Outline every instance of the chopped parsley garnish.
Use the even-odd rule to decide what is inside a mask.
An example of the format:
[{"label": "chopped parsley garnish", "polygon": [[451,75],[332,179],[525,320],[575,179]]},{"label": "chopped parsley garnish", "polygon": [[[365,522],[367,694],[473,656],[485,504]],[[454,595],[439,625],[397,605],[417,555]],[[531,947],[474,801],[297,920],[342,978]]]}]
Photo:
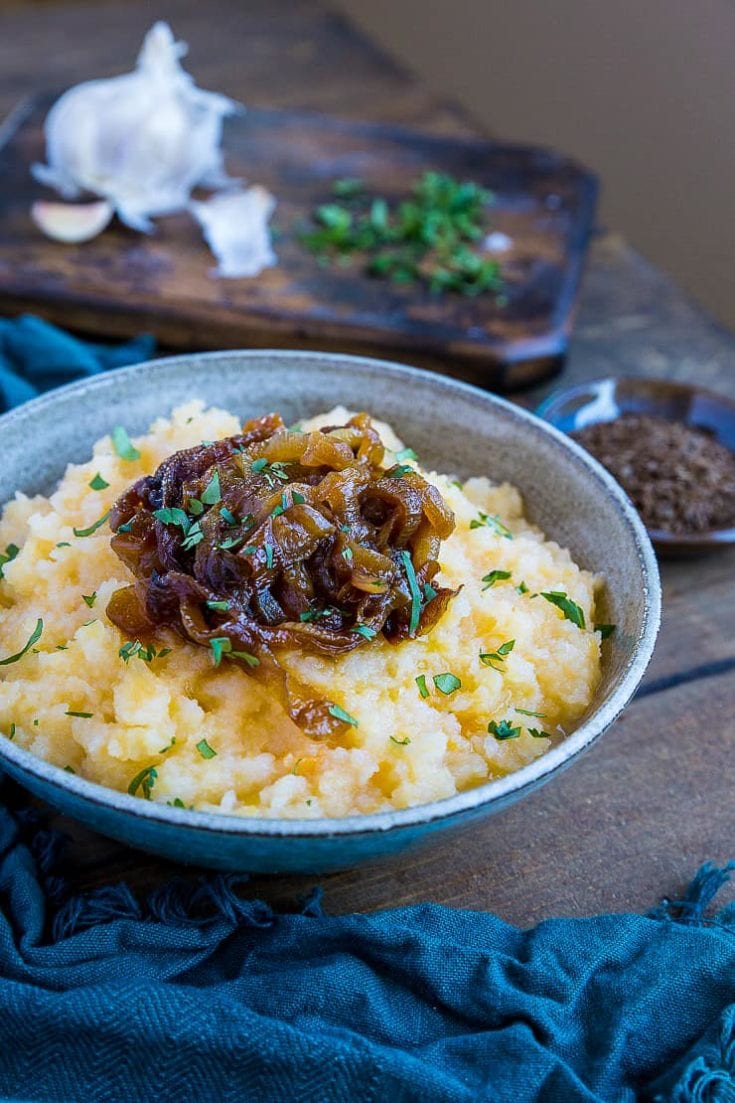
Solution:
[{"label": "chopped parsley garnish", "polygon": [[522,595],[529,592],[529,588],[525,582],[526,581],[522,581],[516,588],[517,592]]},{"label": "chopped parsley garnish", "polygon": [[203,759],[210,759],[216,756],[218,754],[204,738],[196,744],[196,748]]},{"label": "chopped parsley garnish", "polygon": [[219,473],[216,469],[215,472],[201,495],[201,503],[208,505],[215,505],[219,503],[221,499],[221,490]]},{"label": "chopped parsley garnish", "polygon": [[409,629],[409,635],[414,636],[418,628],[420,619],[421,607],[421,593],[418,584],[415,571],[410,554],[407,550],[402,550],[401,556],[408,581],[411,594],[411,609]]},{"label": "chopped parsley garnish", "polygon": [[97,593],[96,591],[90,595],[82,595],[84,601],[89,608],[93,608],[95,604],[97,597]]},{"label": "chopped parsley garnish", "polygon": [[75,776],[76,772],[72,766],[67,764],[63,768],[64,772],[70,773],[71,774]]},{"label": "chopped parsley garnish", "polygon": [[70,717],[83,718],[85,719],[92,718],[94,714],[86,712],[80,711],[70,710],[66,710],[66,715]]},{"label": "chopped parsley garnish", "polygon": [[[243,542],[246,538],[245,534],[240,534],[235,536],[229,537],[217,544],[218,549],[223,550],[230,550]],[[253,546],[249,552],[250,555],[255,549]],[[249,549],[242,549],[247,553]]]},{"label": "chopped parsley garnish", "polygon": [[162,523],[168,525],[173,525],[181,528],[186,534],[191,526],[191,521],[187,513],[183,509],[176,507],[168,507],[153,511],[153,516]]},{"label": "chopped parsley garnish", "polygon": [[509,529],[500,521],[499,515],[489,515],[479,510],[478,519],[473,519],[470,523],[470,529],[474,530],[479,528],[486,527],[490,529],[496,534],[507,539],[513,539],[513,535]]},{"label": "chopped parsley garnish", "polygon": [[137,655],[140,660],[151,663],[156,658],[163,658],[171,653],[171,648],[164,648],[159,651],[151,644],[146,646],[143,645],[139,639],[134,641],[129,641],[122,645],[118,653],[126,664],[130,659]]},{"label": "chopped parsley garnish", "polygon": [[284,482],[288,480],[288,476],[284,470],[288,461],[274,461],[270,464],[265,458],[261,458],[251,463],[251,470],[257,473],[262,473],[267,483],[271,488],[275,486],[275,479]]},{"label": "chopped parsley garnish", "polygon": [[132,443],[126,429],[119,425],[114,427],[111,433],[111,437],[114,450],[121,459],[128,461],[135,461],[139,459],[141,454]]},{"label": "chopped parsley garnish", "polygon": [[342,550],[341,554],[344,559],[349,562],[353,560],[354,554],[352,548],[346,547]]},{"label": "chopped parsley garnish", "polygon": [[377,278],[386,278],[397,284],[419,283],[436,293],[447,291],[470,295],[501,288],[502,283],[498,261],[477,247],[487,231],[485,211],[492,198],[491,194],[472,181],[462,181],[444,173],[429,170],[416,178],[409,196],[395,201],[369,194],[361,184],[337,181],[332,190],[337,200],[317,205],[312,214],[312,226],[301,238],[303,245],[315,254],[319,264],[348,264],[357,255],[366,273]]},{"label": "chopped parsley garnish", "polygon": [[212,652],[215,668],[220,665],[223,655],[232,651],[232,645],[231,640],[227,637],[218,637],[210,639],[210,647]]},{"label": "chopped parsley garnish", "polygon": [[276,517],[282,515],[289,507],[288,497],[285,489],[282,494],[282,495],[280,504],[271,511],[271,516]]},{"label": "chopped parsley garnish", "polygon": [[76,537],[86,537],[90,536],[94,533],[108,521],[111,511],[108,510],[101,518],[86,529],[81,529],[73,528],[73,532]]},{"label": "chopped parsley garnish", "polygon": [[617,626],[614,624],[594,624],[594,631],[599,633],[602,640],[609,638],[615,631]]},{"label": "chopped parsley garnish", "polygon": [[358,727],[359,725],[358,720],[353,717],[340,706],[335,704],[331,704],[328,709],[329,714],[336,719],[351,726]]},{"label": "chopped parsley garnish", "polygon": [[[55,545],[56,548],[72,547],[70,542],[63,541],[65,542],[60,542]],[[121,526],[119,530],[119,531],[123,531],[122,526]]]},{"label": "chopped parsley garnish", "polygon": [[545,718],[545,714],[536,711],[528,710],[516,706],[515,711],[520,714],[525,716],[537,718]]},{"label": "chopped parsley garnish", "polygon": [[109,487],[110,485],[98,471],[88,485],[92,490],[99,491],[103,490]]},{"label": "chopped parsley garnish", "polygon": [[158,754],[164,754],[168,752],[175,745],[177,740],[175,736],[173,736],[170,741],[169,744],[159,750]]},{"label": "chopped parsley garnish", "polygon": [[483,589],[491,588],[497,581],[507,580],[511,578],[512,572],[498,569],[494,569],[481,579],[485,585]]},{"label": "chopped parsley garnish", "polygon": [[6,548],[4,553],[0,553],[0,579],[4,578],[3,569],[6,564],[16,558],[20,551],[20,549],[17,545],[10,543]]},{"label": "chopped parsley garnish", "polygon": [[182,550],[190,550],[204,540],[204,534],[201,528],[200,522],[197,521],[192,523],[181,546]]},{"label": "chopped parsley garnish", "polygon": [[196,517],[200,516],[204,511],[204,504],[200,499],[192,498],[188,500],[187,511],[191,516]]},{"label": "chopped parsley garnish", "polygon": [[131,796],[135,796],[139,788],[146,800],[151,800],[151,792],[154,786],[158,773],[154,766],[149,766],[144,768],[133,778],[128,787],[128,792]]},{"label": "chopped parsley garnish", "polygon": [[377,634],[375,629],[363,624],[358,624],[353,627],[353,631],[367,640],[373,639]]},{"label": "chopped parsley garnish", "polygon": [[13,721],[10,725],[9,730],[8,736],[9,740],[14,740],[16,733],[16,725]]},{"label": "chopped parsley garnish", "polygon": [[494,665],[499,662],[503,662],[506,657],[513,649],[515,644],[515,639],[504,642],[496,651],[486,653],[480,652],[479,658],[482,664],[491,667],[496,670],[499,669]]},{"label": "chopped parsley garnish", "polygon": [[542,592],[540,596],[561,610],[565,618],[581,629],[585,629],[585,620],[584,613],[581,607],[569,598],[565,592],[559,591],[553,591],[549,592]]},{"label": "chopped parsley garnish", "polygon": [[499,722],[491,721],[488,725],[488,732],[500,741],[519,737],[521,730],[520,726],[513,726],[509,720],[503,720]]},{"label": "chopped parsley garnish", "polygon": [[305,504],[306,498],[300,493],[296,491],[293,491],[292,496],[292,505],[298,505]]},{"label": "chopped parsley garnish", "polygon": [[233,513],[229,509],[225,507],[220,507],[220,515],[227,525],[233,526],[237,524],[237,519]]},{"label": "chopped parsley garnish", "polygon": [[134,641],[129,641],[120,647],[118,654],[126,663],[136,654],[140,651],[142,645],[139,640]]},{"label": "chopped parsley garnish", "polygon": [[265,468],[268,464],[267,458],[261,458],[254,461],[251,465],[251,470],[257,473],[261,473]]},{"label": "chopped parsley garnish", "polygon": [[[130,518],[132,519],[124,523],[119,526],[117,531],[120,533],[128,533],[132,531],[134,518]],[[56,546],[61,546],[60,544]]]},{"label": "chopped parsley garnish", "polygon": [[325,608],[323,609],[310,609],[299,614],[299,620],[304,623],[306,623],[330,615],[335,611],[330,608]]},{"label": "chopped parsley garnish", "polygon": [[436,597],[438,592],[429,582],[424,585],[424,598],[427,604],[431,602]]},{"label": "chopped parsley garnish", "polygon": [[412,448],[408,447],[397,452],[395,457],[398,462],[401,463],[406,460],[418,461],[418,457],[415,451]]},{"label": "chopped parsley garnish", "polygon": [[187,807],[180,798],[176,797],[171,801],[166,801],[167,805],[172,807],[184,809]]},{"label": "chopped parsley garnish", "polygon": [[266,566],[267,570],[271,570],[273,566],[274,552],[274,548],[272,544],[266,542],[265,546]]},{"label": "chopped parsley garnish", "polygon": [[56,645],[56,650],[59,651],[64,651],[68,649],[68,645],[58,644],[60,645]]},{"label": "chopped parsley garnish", "polygon": [[414,470],[410,465],[401,464],[393,467],[386,471],[386,477],[393,478],[401,478]]},{"label": "chopped parsley garnish", "polygon": [[230,608],[230,603],[226,600],[206,600],[206,606],[210,609],[216,611],[228,611]]},{"label": "chopped parsley garnish", "polygon": [[300,764],[303,760],[303,757],[299,757],[296,761],[290,773],[295,776],[299,776],[298,773],[298,768]]},{"label": "chopped parsley garnish", "polygon": [[438,691],[445,695],[449,695],[461,688],[461,681],[454,673],[447,672],[433,676],[433,681]]},{"label": "chopped parsley garnish", "polygon": [[426,683],[426,676],[422,674],[415,678],[415,681],[419,690],[420,696],[425,699],[429,697],[430,693]]},{"label": "chopped parsley garnish", "polygon": [[411,739],[407,736],[403,739],[398,739],[392,735],[388,738],[397,745],[402,746],[406,746],[411,743]]},{"label": "chopped parsley garnish", "polygon": [[534,738],[545,738],[550,739],[553,737],[547,732],[539,729],[533,728],[527,728],[529,734]]},{"label": "chopped parsley garnish", "polygon": [[255,667],[260,665],[260,659],[249,652],[238,650],[233,650],[227,653],[226,658],[239,659],[243,661],[250,667]]},{"label": "chopped parsley garnish", "polygon": [[19,652],[4,659],[0,660],[0,666],[9,665],[18,661],[35,645],[42,635],[44,624],[43,620],[39,618],[33,631],[27,642]]}]

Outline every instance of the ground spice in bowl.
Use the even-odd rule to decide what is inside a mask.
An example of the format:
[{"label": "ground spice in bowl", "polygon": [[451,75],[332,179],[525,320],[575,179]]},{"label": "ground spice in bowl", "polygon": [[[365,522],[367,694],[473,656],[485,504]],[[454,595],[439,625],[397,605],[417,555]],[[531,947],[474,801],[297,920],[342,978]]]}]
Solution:
[{"label": "ground spice in bowl", "polygon": [[622,485],[639,511],[648,529],[684,536],[735,526],[735,455],[706,430],[648,415],[624,414],[612,421],[596,423],[570,434],[609,470]]}]

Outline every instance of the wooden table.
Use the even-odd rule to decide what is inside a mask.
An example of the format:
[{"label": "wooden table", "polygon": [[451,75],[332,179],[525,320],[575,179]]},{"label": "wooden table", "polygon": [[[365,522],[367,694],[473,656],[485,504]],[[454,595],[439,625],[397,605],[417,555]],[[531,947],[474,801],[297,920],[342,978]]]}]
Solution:
[{"label": "wooden table", "polygon": [[[735,855],[733,800],[735,737],[735,551],[706,559],[663,563],[664,621],[655,657],[640,693],[614,728],[579,763],[548,786],[461,837],[383,864],[321,879],[329,911],[368,910],[430,899],[456,906],[491,910],[524,926],[549,915],[646,908],[662,894],[678,894],[702,860],[722,862]],[[473,133],[460,111],[438,101],[342,20],[309,0],[250,0],[246,6],[237,0],[162,0],[154,8],[191,47],[189,65],[200,83],[249,103],[331,111],[348,116],[414,124],[442,133]],[[735,342],[686,299],[673,282],[645,262],[618,235],[601,232],[593,245],[564,382],[620,373],[694,380],[735,396]],[[0,115],[24,96],[50,85],[67,86],[87,76],[112,74],[128,67],[153,16],[143,0],[75,0],[68,2],[0,3]],[[58,822],[72,837],[69,874],[81,890],[124,877],[141,891],[182,870],[97,837],[67,821]],[[252,892],[286,908],[306,893],[315,878],[259,878],[252,881]],[[539,390],[520,399],[531,406],[545,393]]]}]

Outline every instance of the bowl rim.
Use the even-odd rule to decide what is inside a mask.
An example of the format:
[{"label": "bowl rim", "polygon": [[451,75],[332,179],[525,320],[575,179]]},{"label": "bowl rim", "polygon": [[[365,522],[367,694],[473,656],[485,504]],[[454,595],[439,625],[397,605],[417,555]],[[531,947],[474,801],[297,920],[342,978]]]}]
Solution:
[{"label": "bowl rim", "polygon": [[[729,411],[735,425],[735,399],[728,395],[697,385],[678,380],[660,379],[656,377],[623,375],[619,376],[601,376],[564,387],[556,388],[539,403],[534,412],[551,426],[557,428],[556,424],[548,418],[553,416],[557,407],[579,395],[590,394],[604,385],[612,384],[615,391],[621,382],[633,390],[652,387],[667,391],[672,395],[700,396],[713,404],[722,406]],[[735,523],[694,533],[678,534],[670,530],[647,528],[648,535],[655,546],[664,551],[714,549],[735,543]],[[666,418],[675,423],[685,425],[690,424],[677,418]],[[601,420],[616,421],[622,415],[618,414],[615,418]],[[735,450],[728,448],[734,456]]]},{"label": "bowl rim", "polygon": [[147,801],[72,774],[11,742],[7,737],[0,738],[0,769],[4,760],[38,781],[106,811],[204,834],[270,838],[322,839],[367,836],[438,823],[493,804],[501,805],[554,776],[601,736],[631,700],[650,661],[660,624],[661,588],[657,561],[649,536],[630,500],[614,478],[573,439],[531,411],[471,384],[426,370],[387,360],[343,353],[269,348],[187,353],[156,359],[88,377],[52,390],[0,416],[0,434],[5,426],[39,412],[69,393],[90,394],[114,384],[119,377],[149,379],[151,374],[195,359],[210,364],[232,359],[297,361],[332,367],[339,365],[357,372],[364,367],[390,375],[419,380],[450,396],[459,392],[472,399],[500,407],[514,419],[548,435],[563,451],[570,452],[615,503],[632,534],[644,582],[642,626],[626,665],[606,699],[572,734],[535,760],[505,776],[442,799],[405,808],[336,818],[305,818],[245,817],[228,813],[181,809],[154,801]]}]

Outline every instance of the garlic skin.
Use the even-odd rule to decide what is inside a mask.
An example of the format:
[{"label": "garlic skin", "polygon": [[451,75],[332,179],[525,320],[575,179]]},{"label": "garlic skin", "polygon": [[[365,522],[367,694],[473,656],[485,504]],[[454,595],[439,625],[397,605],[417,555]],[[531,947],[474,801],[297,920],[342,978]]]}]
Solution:
[{"label": "garlic skin", "polygon": [[235,183],[224,171],[221,144],[223,119],[241,108],[228,97],[199,89],[179,61],[187,52],[186,44],[176,42],[168,24],[158,21],[146,35],[134,72],[118,77],[81,83],[64,93],[51,109],[45,123],[48,165],[34,164],[32,170],[35,179],[56,189],[66,199],[76,198],[84,191],[106,198],[122,221],[135,230],[151,232],[151,218],[187,208],[192,189],[198,185],[215,188]]},{"label": "garlic skin", "polygon": [[256,185],[246,189],[221,192],[204,201],[191,201],[189,209],[201,226],[206,240],[219,264],[213,275],[226,278],[256,277],[263,269],[277,264],[277,258],[272,248],[268,222],[276,206],[276,200],[266,188]]}]

